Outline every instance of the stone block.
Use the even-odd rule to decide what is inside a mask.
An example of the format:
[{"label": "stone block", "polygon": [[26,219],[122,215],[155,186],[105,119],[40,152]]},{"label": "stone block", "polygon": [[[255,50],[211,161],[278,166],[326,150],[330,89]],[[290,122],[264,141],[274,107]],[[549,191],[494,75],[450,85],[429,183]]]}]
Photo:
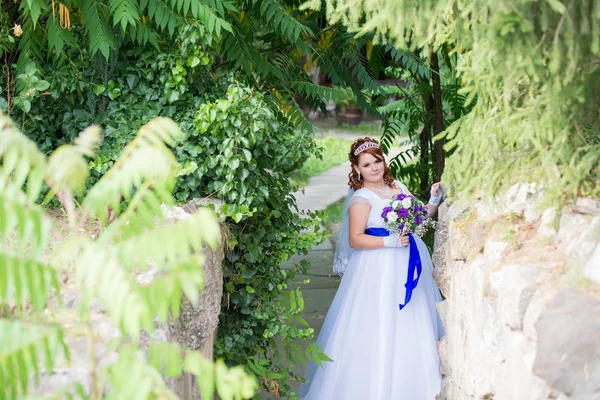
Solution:
[{"label": "stone block", "polygon": [[483,254],[486,261],[492,266],[496,265],[501,262],[503,252],[505,251],[508,246],[508,243],[499,241],[487,241],[485,245]]},{"label": "stone block", "polygon": [[[440,216],[445,214],[448,221],[455,220],[461,216],[465,215],[471,208],[464,202],[459,200],[452,203],[448,208],[447,213],[440,212]],[[440,207],[445,203],[445,201]]]},{"label": "stone block", "polygon": [[472,248],[469,237],[461,228],[457,226],[455,222],[451,222],[448,229],[449,237],[448,244],[449,244],[448,248],[450,257],[453,260],[466,260]]},{"label": "stone block", "polygon": [[574,208],[579,213],[596,215],[600,214],[600,200],[596,199],[588,198],[578,198],[575,203]]},{"label": "stone block", "polygon": [[570,242],[564,241],[568,243],[566,249],[566,255],[573,260],[586,260],[591,256],[600,240],[600,215],[590,219],[587,215],[588,220],[571,233]]},{"label": "stone block", "polygon": [[442,271],[446,269],[447,252],[449,244],[448,241],[448,233],[447,218],[449,207],[448,202],[443,202],[438,209],[438,221],[434,235],[434,250],[432,256],[434,267],[437,272]]},{"label": "stone block", "polygon": [[583,268],[583,272],[584,276],[599,283],[600,283],[600,243],[598,243],[592,255],[585,264]]},{"label": "stone block", "polygon": [[536,208],[540,201],[541,198],[537,183],[522,183],[514,185],[506,191],[503,204],[505,209],[504,211],[515,213],[519,215],[522,215],[526,218],[527,222],[531,222],[539,217],[539,212]]},{"label": "stone block", "polygon": [[584,230],[592,223],[592,217],[590,216],[577,213],[567,212],[563,212],[560,217],[558,231],[554,239],[555,244],[559,246],[568,244],[575,240],[581,233]]},{"label": "stone block", "polygon": [[591,377],[573,393],[571,400],[600,400],[600,371]]},{"label": "stone block", "polygon": [[542,213],[540,225],[537,230],[537,233],[543,236],[550,237],[554,237],[557,233],[555,226],[555,220],[557,217],[557,208],[555,207],[548,208]]},{"label": "stone block", "polygon": [[513,329],[521,330],[523,326],[523,319],[531,298],[536,288],[537,269],[535,266],[518,264],[504,266],[501,269],[490,274],[490,283],[493,290],[497,293],[498,315],[502,323]]},{"label": "stone block", "polygon": [[533,368],[533,372],[544,379],[551,385],[567,395],[571,395],[584,385],[590,375],[600,372],[600,301],[572,289],[562,289],[555,297],[536,323],[537,341],[536,357]]}]

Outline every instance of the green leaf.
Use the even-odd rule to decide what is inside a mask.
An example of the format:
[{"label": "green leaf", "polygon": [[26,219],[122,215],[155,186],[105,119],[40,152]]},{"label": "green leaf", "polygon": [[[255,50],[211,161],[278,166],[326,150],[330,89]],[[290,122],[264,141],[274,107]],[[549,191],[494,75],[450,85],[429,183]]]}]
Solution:
[{"label": "green leaf", "polygon": [[93,90],[96,95],[99,95],[103,93],[106,89],[104,85],[102,84],[96,84],[93,86]]},{"label": "green leaf", "polygon": [[565,12],[566,8],[564,4],[558,0],[547,0],[548,3],[554,11],[561,15]]},{"label": "green leaf", "polygon": [[198,57],[194,56],[190,56],[187,60],[187,65],[193,68],[200,64],[200,60]]}]

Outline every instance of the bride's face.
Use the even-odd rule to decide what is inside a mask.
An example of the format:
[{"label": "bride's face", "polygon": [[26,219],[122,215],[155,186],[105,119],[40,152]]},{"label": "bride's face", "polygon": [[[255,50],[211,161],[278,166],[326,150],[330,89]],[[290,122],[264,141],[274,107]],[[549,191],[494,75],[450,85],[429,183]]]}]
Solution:
[{"label": "bride's face", "polygon": [[359,155],[358,164],[355,168],[362,176],[365,181],[374,184],[381,183],[379,182],[383,181],[385,165],[384,161],[366,152]]}]

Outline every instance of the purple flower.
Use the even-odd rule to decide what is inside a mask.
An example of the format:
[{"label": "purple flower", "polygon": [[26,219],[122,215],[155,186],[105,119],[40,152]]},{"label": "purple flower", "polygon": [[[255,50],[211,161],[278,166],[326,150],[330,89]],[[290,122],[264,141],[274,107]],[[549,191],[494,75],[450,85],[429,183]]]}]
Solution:
[{"label": "purple flower", "polygon": [[426,206],[422,208],[422,212],[424,216],[427,216],[428,214],[428,209]]},{"label": "purple flower", "polygon": [[397,215],[402,218],[404,218],[408,217],[408,210],[404,208],[400,208],[397,212]]},{"label": "purple flower", "polygon": [[416,198],[412,195],[407,196],[412,200],[413,200]]},{"label": "purple flower", "polygon": [[397,199],[401,201],[405,198],[406,198],[406,195],[402,193],[400,193],[399,195],[398,193]]},{"label": "purple flower", "polygon": [[400,224],[399,226],[399,230],[402,231],[404,230],[404,224]]},{"label": "purple flower", "polygon": [[419,205],[415,205],[414,207],[414,211],[415,213],[419,213],[421,211],[421,207]]},{"label": "purple flower", "polygon": [[423,221],[422,220],[421,216],[418,216],[418,214],[415,218],[415,222],[417,226],[421,225]]},{"label": "purple flower", "polygon": [[382,213],[381,216],[381,217],[385,219],[386,218],[388,213],[392,211],[392,207],[388,206],[384,208]]}]

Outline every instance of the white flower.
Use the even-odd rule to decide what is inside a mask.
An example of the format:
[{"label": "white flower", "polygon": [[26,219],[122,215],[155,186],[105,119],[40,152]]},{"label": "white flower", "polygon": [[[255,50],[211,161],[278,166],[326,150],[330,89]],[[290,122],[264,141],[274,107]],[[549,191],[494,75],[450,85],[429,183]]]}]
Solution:
[{"label": "white flower", "polygon": [[395,210],[399,209],[400,201],[396,200],[392,202],[391,207]]},{"label": "white flower", "polygon": [[396,213],[395,212],[391,212],[387,214],[387,218],[388,222],[392,222],[392,223],[397,221],[398,217]]},{"label": "white flower", "polygon": [[407,209],[411,207],[412,203],[410,198],[408,197],[407,197],[402,200],[402,207]]}]

